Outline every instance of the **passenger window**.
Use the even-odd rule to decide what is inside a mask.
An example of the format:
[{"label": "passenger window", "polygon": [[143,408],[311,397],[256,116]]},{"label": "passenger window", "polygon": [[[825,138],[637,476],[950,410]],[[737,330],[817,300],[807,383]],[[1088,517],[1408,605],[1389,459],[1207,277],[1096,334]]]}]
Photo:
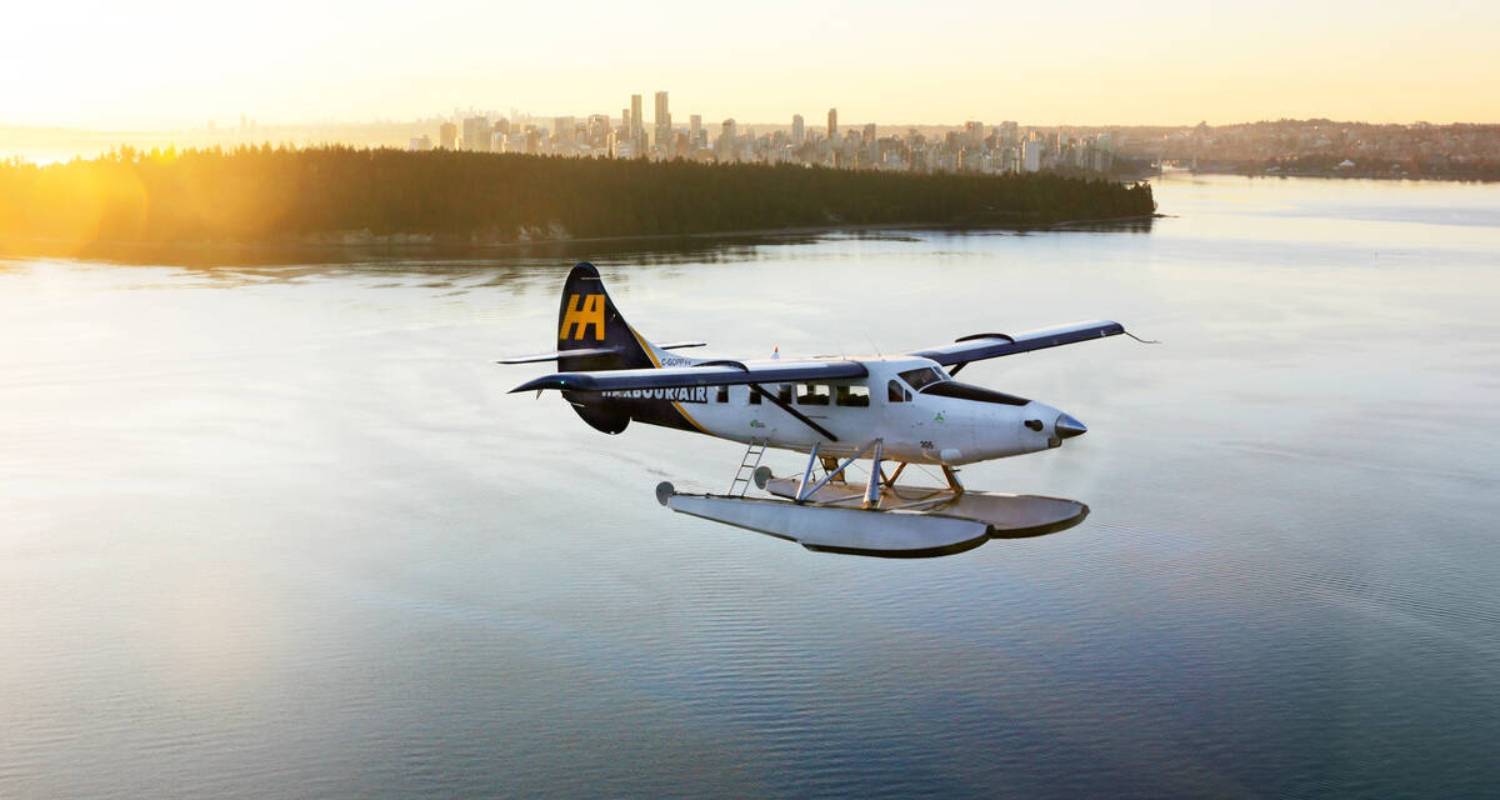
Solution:
[{"label": "passenger window", "polygon": [[789,384],[783,384],[779,386],[778,393],[778,397],[782,403],[789,404],[793,401],[793,386]]},{"label": "passenger window", "polygon": [[752,405],[758,405],[762,403],[762,396],[755,386],[748,387],[749,390],[748,403]]},{"label": "passenger window", "polygon": [[835,401],[837,405],[849,407],[868,407],[870,403],[869,391],[866,386],[840,386],[836,388]]},{"label": "passenger window", "polygon": [[716,402],[721,403],[729,403],[729,387],[726,385],[718,387]]},{"label": "passenger window", "polygon": [[888,382],[888,402],[895,403],[905,402],[905,393],[903,388],[899,382],[893,379]]},{"label": "passenger window", "polygon": [[803,385],[802,389],[797,398],[798,405],[821,406],[829,406],[830,396],[829,386],[823,385],[809,385]]}]

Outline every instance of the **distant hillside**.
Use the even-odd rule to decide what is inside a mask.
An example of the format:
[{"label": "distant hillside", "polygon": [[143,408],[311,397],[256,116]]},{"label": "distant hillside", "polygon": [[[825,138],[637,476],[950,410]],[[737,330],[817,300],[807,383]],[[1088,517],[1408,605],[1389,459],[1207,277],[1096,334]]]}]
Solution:
[{"label": "distant hillside", "polygon": [[1023,227],[1150,215],[1155,210],[1150,187],[1042,174],[1007,176],[857,172],[802,167],[555,158],[442,151],[420,152],[354,148],[273,149],[268,146],[231,151],[138,152],[127,149],[110,157],[39,166],[16,162],[0,163],[0,247],[9,253],[89,249],[110,243],[141,243],[398,241],[492,243],[601,237],[674,235],[840,225],[955,225]]}]

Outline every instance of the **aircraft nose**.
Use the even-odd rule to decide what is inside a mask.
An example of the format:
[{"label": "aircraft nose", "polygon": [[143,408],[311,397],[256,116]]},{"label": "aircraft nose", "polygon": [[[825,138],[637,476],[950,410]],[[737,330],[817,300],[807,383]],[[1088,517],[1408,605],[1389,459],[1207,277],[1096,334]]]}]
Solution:
[{"label": "aircraft nose", "polygon": [[1072,438],[1086,433],[1088,429],[1081,421],[1066,413],[1061,413],[1054,423],[1054,429],[1058,437],[1062,439]]}]

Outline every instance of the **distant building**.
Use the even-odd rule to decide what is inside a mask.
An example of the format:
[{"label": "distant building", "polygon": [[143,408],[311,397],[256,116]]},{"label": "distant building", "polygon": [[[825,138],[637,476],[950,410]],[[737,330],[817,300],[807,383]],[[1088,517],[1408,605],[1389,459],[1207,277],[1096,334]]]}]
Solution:
[{"label": "distant building", "polygon": [[595,148],[607,148],[609,139],[612,133],[608,116],[601,114],[589,115],[586,128],[587,132],[588,146]]},{"label": "distant building", "polygon": [[488,152],[490,148],[491,136],[491,127],[488,118],[483,116],[473,116],[465,119],[463,123],[463,145],[466,150]]},{"label": "distant building", "polygon": [[964,124],[964,130],[968,145],[971,147],[977,147],[981,146],[985,137],[983,123],[979,121],[969,121]]},{"label": "distant building", "polygon": [[804,117],[799,114],[793,116],[791,130],[791,140],[793,144],[799,146],[803,144],[806,139]]},{"label": "distant building", "polygon": [[832,142],[836,142],[838,127],[838,118],[836,108],[830,108],[827,114],[827,138]]},{"label": "distant building", "polygon": [[440,148],[447,150],[453,150],[457,149],[458,135],[458,128],[453,122],[443,122],[440,127]]},{"label": "distant building", "polygon": [[654,123],[655,127],[654,140],[658,149],[662,151],[664,156],[669,156],[672,145],[672,132],[671,117],[668,106],[668,92],[664,91],[655,92]]},{"label": "distant building", "polygon": [[408,150],[414,152],[422,152],[432,150],[432,142],[429,136],[423,135],[418,137],[414,137],[409,140]]},{"label": "distant building", "polygon": [[698,114],[692,114],[690,118],[689,141],[692,147],[697,147],[703,132],[702,129],[702,117]]},{"label": "distant building", "polygon": [[1021,167],[1024,172],[1034,173],[1040,171],[1044,145],[1043,141],[1034,134],[1022,143]]},{"label": "distant building", "polygon": [[1001,147],[1014,147],[1018,144],[1020,140],[1018,123],[1014,121],[1003,121],[998,128]]},{"label": "distant building", "polygon": [[716,143],[717,157],[720,161],[734,160],[737,156],[737,125],[735,119],[731,118],[723,121],[721,128],[721,133]]},{"label": "distant building", "polygon": [[576,119],[571,116],[561,116],[554,118],[553,137],[554,144],[559,147],[572,146],[575,142]]},{"label": "distant building", "polygon": [[631,103],[629,119],[629,129],[630,137],[634,143],[639,143],[643,135],[642,96],[634,93],[631,97]]}]

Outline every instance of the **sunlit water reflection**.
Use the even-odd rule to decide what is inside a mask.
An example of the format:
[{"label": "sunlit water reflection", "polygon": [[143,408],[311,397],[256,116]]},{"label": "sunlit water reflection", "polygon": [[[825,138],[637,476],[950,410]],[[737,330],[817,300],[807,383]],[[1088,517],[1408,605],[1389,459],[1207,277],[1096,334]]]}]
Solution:
[{"label": "sunlit water reflection", "polygon": [[[208,269],[25,261],[0,265],[0,796],[464,796],[480,794],[1239,795],[1473,796],[1500,785],[1500,601],[1496,594],[1500,497],[1500,189],[1462,185],[1217,179],[1168,181],[1157,192],[1165,217],[1146,232],[839,235],[810,239],[591,247],[547,253],[333,259],[329,264]],[[1082,527],[1036,540],[998,542],[946,560],[899,562],[815,554],[781,541],[669,514],[651,498],[657,481],[716,491],[727,485],[741,450],[730,443],[638,426],[613,439],[588,429],[561,401],[504,394],[540,368],[498,368],[494,357],[548,348],[561,278],[575,255],[594,257],[632,324],[658,339],[707,338],[717,354],[899,352],[973,333],[1108,316],[1166,344],[1150,348],[1120,338],[971,366],[964,379],[1056,404],[1086,421],[1092,432],[1057,451],[967,469],[970,486],[1081,498],[1094,510]]]}]

